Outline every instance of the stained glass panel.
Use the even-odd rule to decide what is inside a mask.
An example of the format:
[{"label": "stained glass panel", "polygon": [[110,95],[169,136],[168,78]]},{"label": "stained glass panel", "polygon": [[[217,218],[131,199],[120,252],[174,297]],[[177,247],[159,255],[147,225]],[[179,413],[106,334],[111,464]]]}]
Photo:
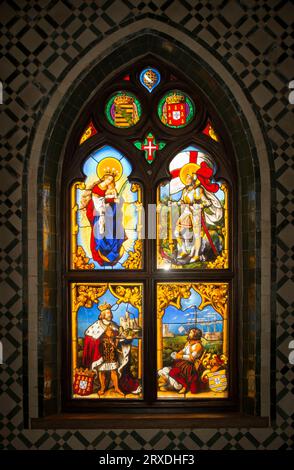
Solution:
[{"label": "stained glass panel", "polygon": [[199,283],[195,282],[185,283],[175,283],[163,282],[157,284],[157,359],[158,381],[158,398],[181,399],[226,398],[228,394],[228,304],[229,284],[224,282]]},{"label": "stained glass panel", "polygon": [[140,81],[141,83],[148,91],[150,93],[159,85],[161,78],[159,71],[156,69],[151,67],[147,67],[141,72],[140,77]]},{"label": "stained glass panel", "polygon": [[91,137],[97,134],[97,131],[92,121],[88,124],[88,125],[86,129],[84,131],[80,139],[80,140],[79,144],[81,145],[82,144]]},{"label": "stained glass panel", "polygon": [[139,141],[134,142],[135,147],[140,150],[144,151],[146,161],[150,164],[155,160],[156,156],[156,152],[163,149],[165,147],[166,143],[161,141],[157,141],[154,136],[150,131],[146,136],[143,142]]},{"label": "stained glass panel", "polygon": [[83,170],[85,181],[76,181],[71,187],[71,268],[81,270],[122,269],[141,269],[143,265],[142,219],[142,191],[141,186],[130,182],[128,178],[132,170],[130,163],[120,152],[109,146],[104,147],[92,153],[84,163]]},{"label": "stained glass panel", "polygon": [[[188,400],[189,406],[196,406],[190,400],[227,399],[232,376],[228,369],[234,353],[228,343],[229,317],[233,312],[231,285],[225,270],[233,264],[229,246],[232,228],[229,224],[230,181],[222,179],[222,169],[217,167],[216,161],[225,159],[222,146],[214,144],[221,140],[215,132],[210,116],[202,122],[202,116],[207,115],[199,96],[194,102],[194,93],[182,91],[178,78],[165,71],[161,78],[160,71],[150,66],[132,68],[132,73],[123,72],[118,78],[116,93],[105,88],[101,101],[105,124],[97,130],[90,117],[82,134],[78,136],[80,146],[98,132],[103,142],[109,142],[112,133],[120,151],[107,144],[89,154],[89,143],[79,148],[77,165],[81,161],[83,175],[73,180],[70,189],[70,235],[70,254],[66,258],[66,288],[69,322],[69,360],[71,397],[75,400],[96,400],[95,406],[101,409],[118,401],[130,400],[127,406],[144,406],[157,400],[175,400],[172,406],[183,407],[183,400]],[[156,247],[153,251],[153,240],[142,242],[145,234],[144,226],[143,187],[146,183],[149,192],[156,194]],[[153,204],[148,210],[148,237],[154,238]],[[143,368],[143,314],[148,311],[145,351]],[[162,162],[164,176],[159,183],[153,183],[153,174]],[[164,158],[173,148],[182,149],[163,162]],[[144,278],[152,291],[144,292]],[[152,383],[143,391],[146,377]],[[189,135],[195,144],[187,146]],[[88,116],[95,117],[96,113],[89,109]],[[178,274],[180,269],[186,270],[185,276]],[[162,78],[165,89],[160,93]],[[87,275],[81,271],[93,271]],[[145,370],[146,362],[151,370]],[[214,152],[220,152],[218,159]]]},{"label": "stained glass panel", "polygon": [[219,142],[219,139],[210,122],[211,121],[208,121],[206,126],[202,132],[209,137],[217,142]]},{"label": "stained glass panel", "polygon": [[125,91],[121,91],[116,93],[108,100],[105,110],[106,116],[109,122],[114,126],[120,128],[128,128],[134,126],[140,120],[141,114],[141,105],[138,99],[132,93]]},{"label": "stained glass panel", "polygon": [[169,127],[174,128],[178,128],[185,127],[193,118],[195,114],[195,108],[193,103],[190,97],[181,91],[177,90],[172,90],[163,96],[159,103],[158,108],[158,114],[160,119],[162,123]]},{"label": "stained glass panel", "polygon": [[142,305],[143,285],[139,283],[72,283],[71,287],[72,335],[72,370],[73,398],[102,399],[142,399],[142,334],[143,316]]},{"label": "stained glass panel", "polygon": [[178,153],[171,162],[169,168],[171,176],[171,181],[160,185],[157,192],[157,267],[161,269],[223,269],[228,267],[228,188],[225,182],[217,183],[214,178],[216,166],[211,157],[196,147],[191,146]]}]

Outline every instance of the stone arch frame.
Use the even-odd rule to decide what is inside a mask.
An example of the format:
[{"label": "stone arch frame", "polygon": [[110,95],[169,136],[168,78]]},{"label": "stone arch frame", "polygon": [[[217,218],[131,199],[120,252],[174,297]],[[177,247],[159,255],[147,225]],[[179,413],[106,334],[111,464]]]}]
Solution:
[{"label": "stone arch frame", "polygon": [[[59,240],[56,231],[58,216],[57,209],[58,191],[54,185],[60,181],[62,161],[69,131],[75,120],[74,116],[92,93],[97,92],[97,82],[102,87],[104,78],[111,76],[114,67],[116,73],[122,67],[147,51],[156,55],[164,54],[166,61],[171,60],[187,74],[206,94],[227,126],[237,158],[238,177],[241,186],[239,224],[243,228],[241,265],[243,265],[241,282],[243,286],[241,321],[238,327],[244,327],[239,355],[242,364],[241,389],[243,410],[253,414],[269,415],[271,398],[269,388],[271,363],[272,359],[266,352],[270,350],[270,330],[274,312],[270,302],[273,279],[271,275],[271,206],[274,196],[268,146],[260,125],[261,121],[249,98],[241,88],[237,80],[213,54],[184,33],[155,20],[141,20],[114,33],[91,49],[66,75],[50,100],[37,126],[33,129],[24,172],[24,186],[27,190],[26,222],[24,226],[24,251],[27,255],[27,284],[25,288],[25,309],[28,325],[24,335],[24,374],[28,373],[28,388],[24,391],[28,398],[28,417],[35,417],[55,411],[58,400],[54,397],[43,410],[44,352],[42,341],[44,334],[42,330],[43,279],[52,286],[52,328],[56,332],[58,328],[59,301],[56,286],[56,279],[60,274],[56,261]],[[48,271],[43,269],[43,250],[38,249],[43,243],[43,184],[50,186],[47,202],[49,206],[48,222],[52,229],[48,254]],[[256,397],[248,395],[248,379],[250,370],[255,372]],[[57,369],[58,341],[53,342],[49,355],[55,365],[55,380],[58,376]],[[247,239],[250,228],[254,238]]]}]

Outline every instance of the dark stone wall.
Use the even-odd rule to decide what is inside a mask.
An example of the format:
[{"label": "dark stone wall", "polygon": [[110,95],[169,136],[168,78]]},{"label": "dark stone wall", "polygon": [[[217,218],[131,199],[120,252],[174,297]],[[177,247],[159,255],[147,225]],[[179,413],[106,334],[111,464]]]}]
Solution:
[{"label": "dark stone wall", "polygon": [[[290,340],[291,288],[291,240],[289,232],[292,221],[290,196],[293,117],[288,99],[288,85],[294,65],[290,55],[293,9],[290,2],[213,1],[200,3],[195,1],[139,2],[116,1],[98,2],[80,2],[44,1],[2,2],[1,7],[1,40],[3,45],[0,71],[4,89],[4,103],[1,107],[1,182],[1,265],[4,274],[1,289],[1,337],[4,347],[5,366],[0,366],[2,435],[4,448],[124,448],[216,448],[289,448],[291,433],[291,373],[288,357],[288,345]],[[267,429],[194,430],[86,431],[34,431],[25,429],[27,377],[26,363],[27,344],[23,336],[26,332],[26,264],[29,256],[24,250],[26,231],[26,197],[28,161],[38,122],[58,85],[79,59],[104,37],[144,17],[158,20],[176,27],[198,43],[205,46],[228,70],[243,88],[261,124],[267,142],[272,176],[272,280],[276,282],[272,290],[272,396],[276,398],[273,425]],[[251,283],[260,284],[258,223],[260,206],[258,201],[260,188],[256,151],[250,137],[246,121],[240,112],[240,122],[248,137],[244,143],[238,135],[238,124],[229,126],[236,149],[242,180],[242,197],[244,212],[243,239],[247,238],[248,255],[256,252],[256,266],[245,265],[244,310],[247,314],[245,329],[252,327],[252,342],[248,346],[246,369],[251,367],[250,354],[255,358],[260,344],[256,314],[260,298],[250,296]],[[45,174],[44,187],[40,189],[40,201],[48,194],[48,227],[50,252],[54,254],[56,223],[54,217],[56,176],[65,133],[84,102],[82,97],[97,86],[97,71],[84,76],[86,81],[80,84],[80,95],[65,107],[64,115],[59,116],[60,127],[55,127],[41,162],[39,173],[40,178]],[[120,66],[149,49],[160,54],[163,36],[147,30],[120,53],[113,52],[105,67],[100,67],[101,78]],[[51,320],[50,345],[44,350],[44,336],[38,338],[43,354],[39,360],[40,389],[44,379],[44,357],[47,364],[56,364],[56,342],[51,333],[56,330],[55,292],[50,290],[47,294]],[[215,104],[222,118],[229,123],[232,115],[213,86],[213,70],[210,86],[207,82],[207,63],[195,79]],[[189,75],[191,65],[183,47],[176,64]],[[44,281],[51,285],[54,269],[49,256]],[[171,62],[178,45],[175,40],[165,58]],[[248,151],[256,167],[253,175],[248,172]],[[43,215],[40,211],[39,241],[43,242]],[[44,320],[49,313],[44,310],[40,316],[40,331],[44,331]],[[238,110],[238,103],[232,102],[232,107]],[[250,227],[250,213],[255,215]],[[51,190],[45,193],[49,183]],[[260,391],[257,385],[257,398]]]}]

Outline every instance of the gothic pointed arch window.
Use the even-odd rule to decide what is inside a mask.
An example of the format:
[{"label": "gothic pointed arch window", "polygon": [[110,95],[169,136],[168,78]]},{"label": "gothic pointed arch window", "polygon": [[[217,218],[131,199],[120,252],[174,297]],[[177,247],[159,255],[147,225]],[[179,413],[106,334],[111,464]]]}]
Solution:
[{"label": "gothic pointed arch window", "polygon": [[179,407],[228,406],[236,401],[236,333],[234,329],[236,314],[236,213],[237,195],[232,150],[226,135],[225,127],[203,94],[177,71],[154,59],[138,63],[114,77],[100,89],[84,109],[69,141],[63,171],[62,225],[64,332],[63,401],[65,409],[91,408],[96,409]]}]

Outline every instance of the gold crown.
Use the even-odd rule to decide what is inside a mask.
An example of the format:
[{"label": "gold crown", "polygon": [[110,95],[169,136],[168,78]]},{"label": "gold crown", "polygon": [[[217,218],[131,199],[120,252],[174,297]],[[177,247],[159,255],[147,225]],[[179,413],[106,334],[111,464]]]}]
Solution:
[{"label": "gold crown", "polygon": [[101,312],[106,311],[104,310],[109,310],[111,309],[111,305],[109,303],[105,303],[103,304],[98,307]]},{"label": "gold crown", "polygon": [[166,101],[168,104],[173,103],[180,103],[185,102],[185,96],[180,94],[174,93],[173,94],[167,97],[166,100]]},{"label": "gold crown", "polygon": [[93,377],[97,374],[94,371],[90,370],[87,368],[86,369],[80,368],[75,368],[75,373],[79,375],[90,377]]},{"label": "gold crown", "polygon": [[118,176],[119,172],[118,170],[114,168],[106,167],[103,171],[103,173],[106,177],[106,175],[110,175],[114,177]]},{"label": "gold crown", "polygon": [[121,95],[117,95],[114,100],[114,103],[118,105],[121,104],[133,104],[134,100],[134,98],[130,96],[123,94]]}]

